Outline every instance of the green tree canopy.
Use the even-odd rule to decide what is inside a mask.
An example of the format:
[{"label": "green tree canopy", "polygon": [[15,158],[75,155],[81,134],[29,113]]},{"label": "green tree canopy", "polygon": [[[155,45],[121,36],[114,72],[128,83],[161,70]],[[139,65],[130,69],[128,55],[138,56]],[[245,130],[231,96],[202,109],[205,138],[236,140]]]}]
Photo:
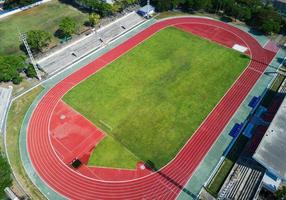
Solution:
[{"label": "green tree canopy", "polygon": [[100,15],[99,15],[95,13],[91,13],[89,16],[89,21],[90,25],[94,27],[94,26],[98,24],[100,20]]},{"label": "green tree canopy", "polygon": [[27,33],[27,41],[31,49],[35,52],[42,51],[43,48],[48,46],[51,41],[52,36],[51,35],[51,34],[45,31],[41,30],[32,30]]},{"label": "green tree canopy", "polygon": [[0,186],[0,199],[6,199],[4,189],[12,184],[11,173],[10,167],[6,159],[6,158],[3,157],[1,153],[0,154]]},{"label": "green tree canopy", "polygon": [[275,195],[277,199],[278,200],[286,200],[286,186],[284,186],[276,192]]},{"label": "green tree canopy", "polygon": [[273,33],[277,33],[280,31],[282,24],[282,17],[271,7],[264,7],[257,10],[253,13],[253,16],[250,21],[250,24],[256,28],[264,32],[269,34]]},{"label": "green tree canopy", "polygon": [[7,82],[11,81],[16,84],[20,83],[19,82],[19,79],[21,83],[21,80],[20,73],[24,70],[26,65],[25,61],[25,57],[21,56],[0,56],[0,81]]},{"label": "green tree canopy", "polygon": [[163,11],[172,9],[177,8],[181,8],[187,11],[202,10],[217,13],[238,19],[245,22],[253,27],[262,31],[266,33],[278,33],[280,30],[283,23],[282,17],[279,14],[270,4],[263,4],[261,0],[154,0],[150,3],[154,5],[158,11]]},{"label": "green tree canopy", "polygon": [[36,76],[36,74],[32,65],[28,65],[26,62],[26,60],[25,56],[14,56],[10,55],[12,56],[0,56],[0,82],[7,82],[11,81],[15,84],[19,84],[22,80],[22,78],[21,73],[25,73],[27,77],[31,77],[32,78]]},{"label": "green tree canopy", "polygon": [[96,12],[97,13],[101,16],[107,16],[111,14],[112,14],[112,5],[100,0],[77,0],[76,2],[82,6],[83,6],[91,10]]},{"label": "green tree canopy", "polygon": [[77,25],[75,21],[75,20],[72,19],[68,17],[64,17],[66,18],[63,18],[59,25],[59,30],[62,32],[63,36],[68,37],[69,37],[73,34],[76,33],[77,29]]}]

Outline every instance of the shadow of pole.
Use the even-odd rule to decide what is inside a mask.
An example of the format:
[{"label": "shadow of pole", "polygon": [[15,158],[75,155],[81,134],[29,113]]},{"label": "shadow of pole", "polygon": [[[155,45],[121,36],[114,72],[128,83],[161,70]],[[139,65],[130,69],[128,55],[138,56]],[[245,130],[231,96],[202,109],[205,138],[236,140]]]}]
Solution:
[{"label": "shadow of pole", "polygon": [[155,167],[155,165],[152,161],[148,160],[145,163],[146,167],[155,172],[165,179],[166,180],[171,183],[175,186],[177,187],[182,191],[194,199],[197,199],[197,195],[194,194],[183,186],[167,175],[163,173]]}]

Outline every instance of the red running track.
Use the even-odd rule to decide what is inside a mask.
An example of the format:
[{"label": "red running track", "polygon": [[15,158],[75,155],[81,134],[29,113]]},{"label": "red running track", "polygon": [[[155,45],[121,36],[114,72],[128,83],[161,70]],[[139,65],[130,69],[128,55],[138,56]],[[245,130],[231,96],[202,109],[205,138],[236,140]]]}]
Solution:
[{"label": "red running track", "polygon": [[[29,123],[27,133],[27,147],[32,163],[38,174],[49,186],[62,195],[71,199],[175,199],[193,173],[205,156],[233,115],[248,94],[256,82],[260,77],[275,54],[262,48],[255,39],[246,33],[236,28],[221,22],[203,18],[197,18],[183,17],[160,21],[113,49],[94,61],[66,78],[60,82],[47,93],[41,100],[35,109]],[[194,31],[199,29],[204,30],[206,26],[215,28],[220,30],[219,38],[227,37],[230,33],[237,38],[249,48],[252,61],[219,103],[205,120],[178,154],[170,163],[158,172],[141,178],[123,182],[114,182],[102,181],[86,177],[78,174],[65,165],[56,155],[50,142],[49,135],[49,121],[55,107],[65,93],[80,82],[123,54],[158,31],[169,26],[180,26],[188,27],[185,30],[193,31],[200,36],[200,31]],[[204,33],[203,37],[212,38],[213,34],[210,30],[207,35]],[[183,190],[191,195],[187,190]]]}]

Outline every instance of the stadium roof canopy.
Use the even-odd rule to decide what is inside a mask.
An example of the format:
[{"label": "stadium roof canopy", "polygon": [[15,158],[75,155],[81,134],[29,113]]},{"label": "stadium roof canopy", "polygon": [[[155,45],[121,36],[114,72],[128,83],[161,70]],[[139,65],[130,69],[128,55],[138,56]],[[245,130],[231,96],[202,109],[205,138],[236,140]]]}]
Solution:
[{"label": "stadium roof canopy", "polygon": [[281,105],[269,127],[264,136],[253,157],[256,160],[270,171],[283,180],[286,180],[286,99],[285,97]]}]

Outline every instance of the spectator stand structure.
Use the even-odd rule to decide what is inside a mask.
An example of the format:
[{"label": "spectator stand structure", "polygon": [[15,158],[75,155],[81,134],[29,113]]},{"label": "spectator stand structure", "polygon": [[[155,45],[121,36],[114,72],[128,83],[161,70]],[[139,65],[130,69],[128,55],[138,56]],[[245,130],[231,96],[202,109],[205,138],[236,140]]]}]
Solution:
[{"label": "spectator stand structure", "polygon": [[144,18],[140,17],[136,12],[131,12],[123,17],[97,30],[95,30],[89,34],[77,40],[54,52],[49,55],[47,55],[42,58],[37,60],[39,67],[48,74],[52,75],[64,69],[68,66],[91,53],[98,49],[107,45],[112,41],[128,32],[134,28],[145,22]]}]

